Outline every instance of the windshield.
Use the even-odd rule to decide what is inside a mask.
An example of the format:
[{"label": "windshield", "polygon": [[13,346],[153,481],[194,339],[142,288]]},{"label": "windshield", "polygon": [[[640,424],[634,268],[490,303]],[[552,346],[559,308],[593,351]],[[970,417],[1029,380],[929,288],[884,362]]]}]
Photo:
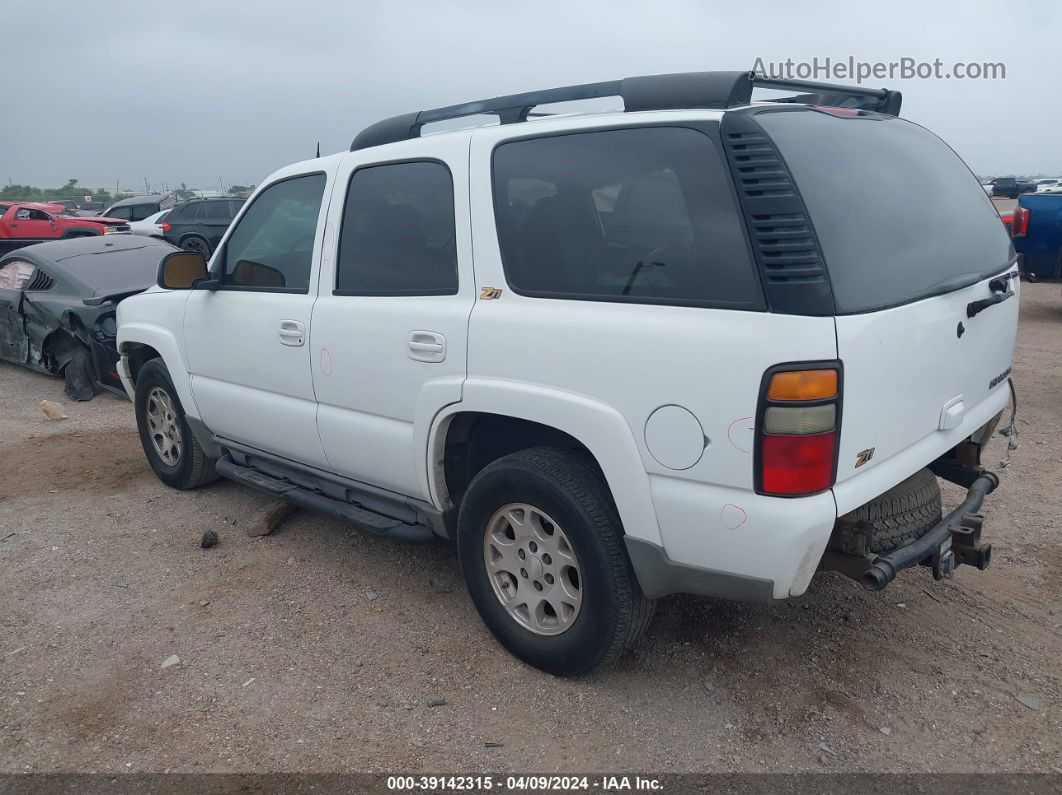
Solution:
[{"label": "windshield", "polygon": [[934,134],[906,120],[872,114],[858,118],[840,118],[805,108],[755,115],[783,155],[807,207],[822,250],[839,314],[864,312],[899,305],[967,286],[1005,268],[1014,256],[1010,240],[994,206],[964,162]]}]

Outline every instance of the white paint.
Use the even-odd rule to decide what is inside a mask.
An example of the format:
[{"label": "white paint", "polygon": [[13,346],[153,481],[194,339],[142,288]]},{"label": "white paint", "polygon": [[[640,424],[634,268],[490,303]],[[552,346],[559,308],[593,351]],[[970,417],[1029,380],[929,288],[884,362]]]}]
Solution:
[{"label": "white paint", "polygon": [[[892,309],[836,318],[839,353],[844,365],[843,402],[836,491],[841,514],[860,506],[892,487],[977,430],[1004,407],[1009,396],[1006,379],[990,389],[988,384],[1011,366],[1016,336],[1019,295],[985,310],[972,318],[966,318],[966,304],[992,295],[986,279],[973,286]],[[873,459],[856,469],[858,452],[875,447]],[[960,319],[966,328],[961,338],[955,333]],[[1012,279],[1009,286],[1017,292],[1018,279]]]},{"label": "white paint", "polygon": [[[550,119],[440,134],[296,164],[263,181],[260,191],[278,178],[325,169],[328,177],[308,294],[150,290],[119,304],[119,346],[149,344],[162,354],[184,408],[218,434],[321,468],[448,508],[440,452],[450,420],[461,412],[486,412],[535,421],[566,432],[584,444],[602,468],[627,535],[661,544],[674,562],[773,581],[775,598],[802,594],[815,571],[837,516],[871,500],[969,435],[1003,408],[1007,398],[1005,381],[989,391],[988,383],[1011,365],[1018,301],[1013,298],[968,320],[961,340],[954,329],[968,302],[988,296],[987,283],[896,309],[836,318],[684,307],[530,298],[508,289],[498,247],[490,171],[491,153],[499,142],[526,134],[718,118],[716,111],[669,111]],[[446,163],[453,175],[460,291],[454,296],[334,296],[336,249],[349,177],[358,166],[427,156]],[[833,492],[795,500],[760,496],[753,491],[753,423],[763,372],[777,363],[840,359],[845,367],[838,482]],[[281,320],[303,324],[308,340],[301,346],[282,345],[277,332]],[[876,454],[866,467],[854,471],[857,452],[874,446]],[[501,287],[499,300],[477,301],[481,287]]]},{"label": "white paint", "polygon": [[653,412],[646,423],[644,431],[646,447],[652,458],[665,467],[675,470],[684,470],[690,468],[699,461],[708,444],[701,426],[696,417],[683,407],[672,405],[660,407]]}]

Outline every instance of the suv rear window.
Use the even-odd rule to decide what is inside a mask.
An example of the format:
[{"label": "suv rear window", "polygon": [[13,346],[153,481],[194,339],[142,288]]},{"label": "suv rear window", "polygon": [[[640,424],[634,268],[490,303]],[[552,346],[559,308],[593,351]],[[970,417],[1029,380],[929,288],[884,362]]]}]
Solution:
[{"label": "suv rear window", "polygon": [[336,295],[398,296],[403,295],[449,295],[458,293],[458,283],[453,182],[448,167],[432,160],[376,165],[360,168],[353,175],[349,184],[338,249]]},{"label": "suv rear window", "polygon": [[517,292],[542,297],[761,308],[758,279],[751,265],[721,158],[711,139],[701,131],[675,127],[645,127],[569,134],[502,143],[494,152],[494,195],[499,241],[508,284]]},{"label": "suv rear window", "polygon": [[858,313],[904,304],[967,286],[1005,268],[1015,254],[999,215],[970,170],[951,148],[926,129],[901,119],[879,116],[843,118],[811,110],[759,112],[755,117],[779,148],[807,207],[825,261],[838,314]]}]

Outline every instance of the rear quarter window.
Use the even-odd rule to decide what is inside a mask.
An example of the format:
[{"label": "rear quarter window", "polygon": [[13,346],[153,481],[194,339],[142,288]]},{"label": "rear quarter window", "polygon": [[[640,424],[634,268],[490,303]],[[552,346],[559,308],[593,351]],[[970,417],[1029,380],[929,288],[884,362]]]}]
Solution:
[{"label": "rear quarter window", "polygon": [[948,145],[922,127],[905,120],[872,114],[861,117],[838,117],[806,108],[756,113],[755,118],[777,145],[806,205],[823,254],[838,314],[857,313],[895,306],[968,286],[1005,268],[1014,256],[1012,245],[995,208],[968,167]]},{"label": "rear quarter window", "polygon": [[644,127],[575,133],[506,142],[496,147],[493,158],[494,199],[499,242],[507,281],[514,291],[538,297],[759,309],[763,307],[758,278],[752,266],[722,160],[713,141],[701,131],[682,127]]}]

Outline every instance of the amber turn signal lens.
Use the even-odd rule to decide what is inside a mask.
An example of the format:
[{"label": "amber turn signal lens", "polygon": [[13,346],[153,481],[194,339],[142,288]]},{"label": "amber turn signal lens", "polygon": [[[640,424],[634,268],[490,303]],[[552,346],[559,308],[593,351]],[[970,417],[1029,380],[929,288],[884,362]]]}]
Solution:
[{"label": "amber turn signal lens", "polygon": [[772,376],[768,391],[768,399],[774,401],[807,401],[834,398],[837,394],[837,371],[833,369],[780,372]]}]

